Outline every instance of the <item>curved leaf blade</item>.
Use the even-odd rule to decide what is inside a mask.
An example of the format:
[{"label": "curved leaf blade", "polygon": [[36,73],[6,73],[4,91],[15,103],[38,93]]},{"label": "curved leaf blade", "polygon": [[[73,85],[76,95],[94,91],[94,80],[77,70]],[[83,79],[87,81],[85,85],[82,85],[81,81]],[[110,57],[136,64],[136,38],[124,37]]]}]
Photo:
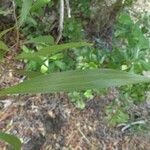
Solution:
[{"label": "curved leaf blade", "polygon": [[145,77],[140,75],[137,75],[121,71],[119,71],[108,69],[96,69],[94,70],[81,70],[69,71],[58,73],[51,73],[53,74],[39,76],[29,80],[24,81],[24,82],[12,87],[5,89],[0,90],[0,96],[3,96],[9,94],[16,94],[35,93],[48,93],[64,91],[74,91],[90,89],[98,89],[119,86],[144,82],[150,82],[150,78]]},{"label": "curved leaf blade", "polygon": [[36,58],[40,58],[42,55],[42,57],[46,57],[56,53],[60,52],[64,50],[73,48],[77,48],[85,46],[92,46],[92,44],[91,43],[83,42],[76,42],[72,43],[62,44],[58,45],[48,46],[44,48],[43,48],[37,52],[30,54],[32,53],[23,53],[17,56],[16,58],[19,59],[27,59],[31,60]]},{"label": "curved leaf blade", "polygon": [[54,38],[52,36],[48,35],[43,35],[45,36],[39,36],[31,39],[25,42],[25,44],[32,43],[42,44],[46,44],[50,45],[54,44]]},{"label": "curved leaf blade", "polygon": [[17,137],[6,133],[0,132],[0,140],[2,140],[8,143],[16,150],[21,150],[21,142]]}]

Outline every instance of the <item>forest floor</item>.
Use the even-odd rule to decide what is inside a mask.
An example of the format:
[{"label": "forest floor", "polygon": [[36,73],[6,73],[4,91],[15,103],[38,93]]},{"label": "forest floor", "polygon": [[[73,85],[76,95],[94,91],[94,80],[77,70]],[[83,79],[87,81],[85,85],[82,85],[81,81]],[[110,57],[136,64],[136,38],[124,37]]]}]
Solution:
[{"label": "forest floor", "polygon": [[[115,89],[110,89],[110,90],[107,96],[95,96],[94,98],[87,102],[85,110],[80,110],[76,108],[69,100],[67,94],[63,93],[48,94],[26,95],[20,95],[10,96],[4,97],[0,99],[0,131],[6,131],[17,136],[22,139],[23,143],[23,150],[150,150],[150,132],[142,133],[136,133],[129,130],[122,131],[123,126],[114,127],[108,126],[106,119],[105,108],[117,97],[117,93]],[[3,64],[0,64],[0,88],[8,87],[8,86],[16,84],[23,80],[20,76],[16,75],[12,72],[12,68],[23,68],[23,64],[19,62],[15,62],[11,60],[11,55],[9,55]],[[147,101],[142,103],[136,107],[129,109],[133,114],[140,113],[141,120],[147,120],[150,126],[150,103]],[[0,142],[0,150],[10,149],[8,145],[7,147],[4,143]]]}]

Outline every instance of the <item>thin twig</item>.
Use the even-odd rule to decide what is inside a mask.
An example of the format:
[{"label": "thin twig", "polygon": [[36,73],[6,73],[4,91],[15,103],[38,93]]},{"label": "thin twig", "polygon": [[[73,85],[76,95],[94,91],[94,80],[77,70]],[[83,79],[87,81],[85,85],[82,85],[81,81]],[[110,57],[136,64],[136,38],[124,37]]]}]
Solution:
[{"label": "thin twig", "polygon": [[92,145],[90,141],[89,141],[85,135],[81,130],[79,126],[77,127],[79,128],[77,128],[80,133],[82,136],[86,141],[89,145]]},{"label": "thin twig", "polygon": [[64,17],[64,0],[60,0],[60,12],[59,25],[59,32],[58,36],[56,40],[56,43],[57,45],[60,40],[62,36],[63,29]]},{"label": "thin twig", "polygon": [[129,128],[134,125],[145,124],[145,122],[146,121],[143,120],[139,121],[133,122],[124,126],[121,130],[123,132]]}]

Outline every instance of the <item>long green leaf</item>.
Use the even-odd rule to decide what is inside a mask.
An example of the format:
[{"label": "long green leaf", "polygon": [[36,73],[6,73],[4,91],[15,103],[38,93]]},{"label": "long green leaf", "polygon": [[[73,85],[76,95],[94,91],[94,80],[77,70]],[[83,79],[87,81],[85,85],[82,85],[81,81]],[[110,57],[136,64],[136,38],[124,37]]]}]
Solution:
[{"label": "long green leaf", "polygon": [[32,0],[23,0],[21,12],[19,22],[20,27],[24,22],[25,22],[28,15],[29,15],[32,4]]},{"label": "long green leaf", "polygon": [[52,36],[48,35],[43,35],[45,36],[39,36],[31,39],[25,42],[25,44],[32,43],[36,43],[39,44],[37,43],[41,44],[45,44],[50,45],[54,44],[54,38]]},{"label": "long green leaf", "polygon": [[121,71],[119,71],[108,69],[97,69],[95,70],[80,70],[70,71],[58,73],[51,73],[53,74],[39,76],[29,80],[24,81],[24,82],[12,87],[5,89],[0,90],[0,96],[3,96],[9,94],[15,94],[34,93],[47,93],[65,91],[72,91],[90,89],[98,89],[110,87],[115,86],[119,86],[144,82],[150,82],[150,78],[147,78],[142,76],[129,73]]},{"label": "long green leaf", "polygon": [[21,150],[21,141],[15,136],[8,134],[0,132],[0,140],[2,140],[8,143],[16,150]]},{"label": "long green leaf", "polygon": [[19,59],[32,59],[43,56],[44,57],[46,57],[55,53],[61,52],[63,50],[72,48],[76,48],[84,46],[89,46],[93,45],[91,43],[81,42],[77,42],[73,43],[61,44],[60,45],[48,46],[44,48],[43,48],[39,51],[32,54],[30,53],[25,53],[21,54],[15,58]]}]

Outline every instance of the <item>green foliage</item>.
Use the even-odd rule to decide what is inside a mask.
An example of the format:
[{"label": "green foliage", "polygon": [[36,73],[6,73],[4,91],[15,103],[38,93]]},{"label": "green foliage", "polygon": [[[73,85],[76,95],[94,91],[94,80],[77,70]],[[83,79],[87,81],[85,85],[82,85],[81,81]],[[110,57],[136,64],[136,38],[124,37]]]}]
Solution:
[{"label": "green foliage", "polygon": [[45,6],[49,3],[50,3],[51,0],[35,0],[37,1],[29,0],[23,0],[21,4],[21,2],[17,0],[16,4],[21,7],[21,9],[19,21],[19,26],[21,26],[28,21],[30,21],[30,23],[36,21],[29,15],[32,13],[38,13],[36,14],[40,13],[40,12],[44,6]]},{"label": "green foliage", "polygon": [[82,26],[80,22],[82,22],[74,18],[68,18],[70,19],[66,19],[65,21],[63,34],[65,41],[70,42],[77,42],[82,41],[84,36]]},{"label": "green foliage", "polygon": [[[145,15],[143,16],[139,15],[136,22],[131,19],[130,15],[126,13],[121,13],[118,17],[118,21],[116,25],[116,29],[114,37],[113,50],[112,52],[103,52],[102,56],[103,54],[104,59],[103,63],[106,67],[110,67],[116,69],[126,70],[131,72],[143,74],[143,71],[147,71],[150,70],[150,62],[149,55],[150,57],[149,44],[149,38],[148,33],[150,33],[147,25],[149,24],[148,19]],[[129,119],[127,116],[127,111],[126,107],[130,107],[130,106],[139,104],[140,102],[144,102],[146,98],[146,93],[150,88],[149,84],[137,84],[139,85],[134,85],[122,86],[119,90],[119,101],[123,100],[125,102],[120,106],[118,101],[113,106],[112,104],[108,106],[108,109],[113,110],[116,112],[113,114],[107,112],[107,120],[109,120],[109,123],[115,125],[119,123],[121,123],[129,121]],[[118,120],[118,115],[119,117],[121,112],[122,120]],[[143,24],[143,20],[144,22],[146,21],[147,22]]]},{"label": "green foliage", "polygon": [[74,103],[77,108],[84,109],[85,108],[85,104],[88,100],[93,98],[93,95],[92,90],[87,90],[84,92],[79,92],[75,91],[68,94],[69,98],[72,103]]},{"label": "green foliage", "polygon": [[[146,34],[142,31],[142,27],[141,29],[138,21],[134,23],[129,15],[125,14],[121,14],[118,19],[120,19],[118,21],[117,28],[118,26],[119,30],[117,30],[116,38],[119,39],[121,44],[123,45],[121,50],[116,50],[119,51],[121,60],[118,61],[118,62],[123,70],[127,70],[131,71],[135,73],[143,73],[143,71],[147,71],[150,70],[150,62],[149,55],[150,57],[149,44],[149,40],[150,39],[146,38]],[[141,84],[138,86],[135,85],[133,86],[124,87],[124,89],[121,89],[125,92],[123,93],[128,93],[129,97],[131,97],[136,103],[142,101],[144,101],[145,97],[145,93],[148,89],[149,87],[150,86]]]},{"label": "green foliage", "polygon": [[[144,16],[140,16],[140,19],[136,22],[131,18],[129,14],[125,13],[121,13],[118,17],[117,23],[115,27],[115,31],[113,39],[112,48],[112,50],[107,49],[105,45],[103,46],[100,40],[96,38],[96,47],[94,48],[88,47],[84,47],[80,49],[76,49],[75,48],[74,53],[76,57],[76,68],[81,69],[90,69],[102,67],[103,68],[110,68],[129,71],[130,72],[143,74],[143,71],[147,71],[150,70],[150,61],[149,41],[148,36],[149,38],[149,24],[148,17]],[[146,99],[145,93],[149,90],[149,84],[139,84],[137,85],[132,85],[124,86],[119,89],[120,97],[124,97],[123,101],[127,101],[129,99],[135,104],[139,104],[137,103],[142,102]],[[117,124],[119,123],[128,121],[129,117],[127,117],[126,109],[123,109],[124,105],[122,107],[118,106],[118,110],[114,115],[113,119],[111,120],[112,124]],[[72,98],[74,99],[74,103],[79,101],[86,102],[83,97],[84,96],[80,96],[83,98]],[[122,121],[118,120],[121,118],[117,118],[117,116],[123,116]],[[108,121],[110,116],[111,119],[111,113],[108,114]],[[114,105],[108,106],[113,109]],[[85,106],[85,103],[84,105],[82,104],[81,106]],[[78,94],[80,93],[77,94],[82,95],[82,93]]]},{"label": "green foliage", "polygon": [[31,9],[32,12],[39,12],[37,11],[41,10],[41,8],[48,4],[48,2],[49,4],[51,0],[36,0],[33,5]]},{"label": "green foliage", "polygon": [[[136,73],[141,73],[145,70],[149,70],[150,69],[149,54],[149,41],[146,37],[142,31],[139,27],[137,23],[134,23],[129,15],[122,13],[118,18],[118,22],[115,28],[117,28],[116,29],[113,40],[113,50],[110,52],[105,50],[98,53],[99,57],[101,57],[101,62],[103,62],[102,66],[108,67],[111,68],[125,70],[130,71]],[[97,45],[99,44],[101,43],[97,43]],[[99,42],[98,39],[97,42]]]},{"label": "green foliage", "polygon": [[[149,42],[148,40],[144,35],[141,29],[140,29],[138,24],[133,22],[130,17],[129,15],[125,14],[121,14],[118,19],[118,29],[119,27],[118,33],[117,31],[115,35],[116,37],[117,38],[122,39],[122,42],[126,42],[124,41],[127,40],[127,44],[128,44],[127,48],[130,49],[128,48],[132,49],[136,49],[141,50],[150,48],[149,47]],[[136,54],[135,57],[138,57]],[[128,49],[127,51],[129,51]]]},{"label": "green foliage", "polygon": [[79,47],[87,46],[91,46],[92,44],[84,42],[77,42],[64,44],[56,45],[52,44],[53,42],[53,38],[50,36],[39,36],[41,37],[32,38],[32,39],[25,42],[26,44],[31,43],[36,44],[36,48],[37,52],[35,52],[33,51],[35,50],[27,48],[24,44],[23,48],[23,53],[18,56],[17,55],[17,59],[24,59],[29,60],[26,62],[28,62],[26,67],[28,71],[33,71],[31,70],[37,71],[41,71],[42,73],[58,71],[63,71],[71,69],[73,67],[74,63],[68,56],[67,52],[66,52],[63,50],[69,49],[73,49],[74,47],[78,48]]},{"label": "green foliage", "polygon": [[38,44],[43,44],[46,45],[44,44],[49,45],[54,45],[54,38],[53,37],[49,35],[44,35],[46,36],[39,36],[26,41],[25,44],[31,43]]},{"label": "green foliage", "polygon": [[106,118],[105,118],[109,123],[110,125],[115,126],[118,124],[125,123],[127,123],[129,119],[129,115],[128,115],[125,107],[123,106],[119,106],[117,101],[113,101],[115,102],[112,102],[112,104],[106,107]]},{"label": "green foliage", "polygon": [[138,15],[138,19],[137,23],[138,23],[140,27],[141,25],[141,29],[144,34],[146,34],[147,37],[150,37],[149,34],[150,36],[150,27],[149,29],[150,23],[150,13],[148,12],[145,12],[137,14]]},{"label": "green foliage", "polygon": [[128,99],[132,99],[132,100],[134,104],[138,104],[145,101],[146,97],[146,91],[147,93],[150,88],[149,84],[139,84],[137,85],[133,85],[122,87],[120,89],[120,95],[126,95],[125,100]]},{"label": "green foliage", "polygon": [[124,3],[124,5],[129,6],[131,6],[133,3],[137,1],[138,0],[125,0]]},{"label": "green foliage", "polygon": [[146,82],[150,82],[150,79],[142,76],[128,73],[122,71],[118,71],[109,69],[98,69],[94,70],[79,70],[62,72],[56,73],[52,73],[48,75],[44,75],[36,77],[32,79],[24,81],[24,82],[17,85],[0,91],[0,96],[10,94],[37,93],[48,93],[64,91],[74,91],[78,90],[97,89],[106,88],[114,86],[120,86],[124,85],[131,84]]},{"label": "green foliage", "polygon": [[85,107],[85,100],[82,93],[80,92],[75,91],[73,92],[68,94],[69,98],[72,103],[74,103],[77,108],[84,109]]},{"label": "green foliage", "polygon": [[0,133],[0,140],[2,140],[8,143],[16,150],[21,150],[21,141],[15,136],[1,132]]},{"label": "green foliage", "polygon": [[78,13],[82,15],[83,15],[83,17],[89,16],[91,11],[90,10],[90,6],[91,0],[85,0],[79,1],[81,0],[74,0],[76,1],[72,1],[70,2],[72,7],[73,7],[73,11],[74,13]]},{"label": "green foliage", "polygon": [[84,69],[82,70],[87,69],[92,69],[99,68],[100,66],[99,60],[102,58],[99,59],[99,56],[97,52],[99,52],[95,49],[90,47],[84,47],[80,49],[76,49],[74,52],[76,57],[76,68],[79,69]]},{"label": "green foliage", "polygon": [[26,20],[30,12],[30,10],[32,6],[32,0],[23,0],[22,5],[22,6],[20,14],[19,25],[21,26]]},{"label": "green foliage", "polygon": [[31,59],[43,57],[47,57],[51,55],[62,51],[63,50],[64,50],[76,47],[76,48],[78,47],[87,46],[91,46],[92,44],[84,42],[79,42],[75,43],[70,43],[57,45],[49,46],[42,47],[38,52],[34,53],[31,55],[31,53],[27,53],[27,54],[24,53],[16,57],[19,59]]},{"label": "green foliage", "polygon": [[[121,13],[118,17],[118,22],[115,28],[116,28],[115,35],[114,33],[113,49],[111,52],[107,51],[102,51],[97,54],[97,57],[101,58],[100,59],[100,63],[102,67],[106,67],[111,68],[124,70],[129,71],[134,73],[138,73],[142,74],[144,70],[145,71],[146,71],[150,70],[150,62],[149,55],[150,57],[149,44],[149,40],[145,33],[143,33],[142,28],[144,28],[144,26],[143,25],[141,29],[139,23],[140,22],[134,22],[131,18],[127,13]],[[139,101],[139,102],[144,100],[145,98],[145,92],[148,90],[149,86],[147,85],[139,84],[141,85],[136,85],[123,87],[119,90],[124,91],[124,93],[128,93],[128,96],[133,98],[134,101]]]}]

